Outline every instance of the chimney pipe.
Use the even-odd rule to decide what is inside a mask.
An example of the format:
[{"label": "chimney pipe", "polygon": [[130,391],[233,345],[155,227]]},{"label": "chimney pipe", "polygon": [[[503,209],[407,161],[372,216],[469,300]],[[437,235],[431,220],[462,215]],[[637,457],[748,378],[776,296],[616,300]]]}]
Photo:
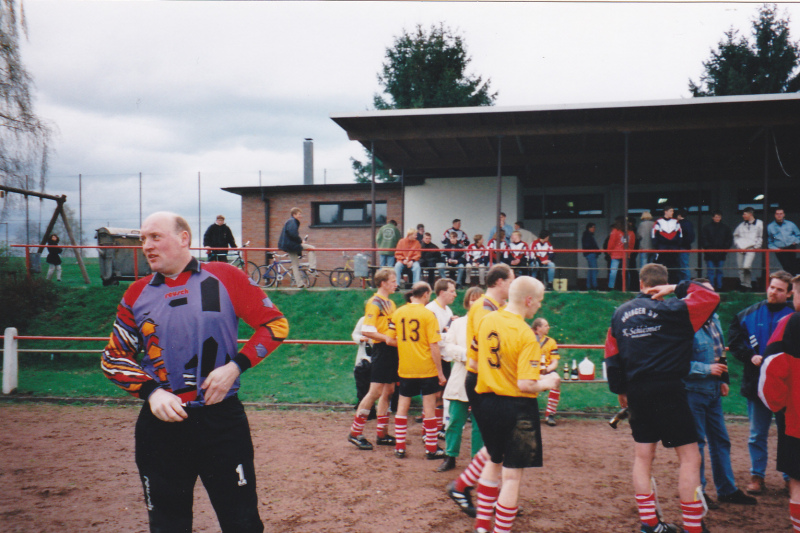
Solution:
[{"label": "chimney pipe", "polygon": [[313,185],[313,139],[309,138],[305,138],[303,145],[304,161],[304,185]]}]

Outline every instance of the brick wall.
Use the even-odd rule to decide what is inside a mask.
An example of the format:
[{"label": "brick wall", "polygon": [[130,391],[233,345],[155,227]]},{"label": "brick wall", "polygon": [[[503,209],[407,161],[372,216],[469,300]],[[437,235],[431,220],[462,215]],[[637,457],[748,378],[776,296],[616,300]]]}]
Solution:
[{"label": "brick wall", "polygon": [[[298,207],[304,212],[300,228],[300,235],[309,235],[309,242],[319,248],[365,248],[374,247],[374,238],[369,227],[352,227],[336,228],[308,227],[312,220],[312,202],[329,201],[371,201],[370,189],[345,191],[309,191],[269,193],[266,199],[269,203],[269,241],[267,247],[276,248],[281,231],[293,207]],[[264,204],[258,191],[242,194],[242,242],[250,241],[250,247],[265,247],[265,221]],[[376,202],[385,201],[387,205],[387,218],[396,220],[402,233],[404,232],[401,208],[401,189],[376,191]],[[344,264],[342,252],[328,252],[320,251],[317,255],[318,269],[329,270]],[[259,254],[250,253],[247,258],[259,264],[264,263],[264,257]],[[327,271],[318,278],[317,286],[328,286]],[[357,252],[347,252],[352,256]]]}]

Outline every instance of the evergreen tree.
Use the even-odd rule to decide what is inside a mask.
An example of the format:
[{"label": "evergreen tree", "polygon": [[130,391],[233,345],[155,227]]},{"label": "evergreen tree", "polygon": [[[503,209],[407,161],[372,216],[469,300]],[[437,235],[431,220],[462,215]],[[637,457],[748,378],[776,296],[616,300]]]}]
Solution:
[{"label": "evergreen tree", "polygon": [[800,74],[794,72],[800,62],[800,44],[791,40],[788,16],[781,18],[775,5],[765,4],[759,10],[758,17],[752,21],[752,41],[740,36],[737,31],[731,28],[713,51],[710,59],[702,64],[706,71],[701,75],[699,84],[689,80],[689,89],[693,96],[715,96],[782,93],[800,91]]},{"label": "evergreen tree", "polygon": [[[372,102],[377,110],[453,107],[492,106],[498,94],[490,92],[490,79],[484,81],[480,76],[468,75],[466,70],[471,60],[462,37],[440,23],[426,31],[419,24],[413,33],[403,32],[386,51],[386,60],[377,78],[383,89],[383,95],[376,94]],[[372,162],[363,163],[351,157],[352,165],[357,182],[371,182]],[[383,181],[396,181],[380,161],[376,159],[376,179]],[[371,155],[367,149],[367,156],[371,161]]]}]

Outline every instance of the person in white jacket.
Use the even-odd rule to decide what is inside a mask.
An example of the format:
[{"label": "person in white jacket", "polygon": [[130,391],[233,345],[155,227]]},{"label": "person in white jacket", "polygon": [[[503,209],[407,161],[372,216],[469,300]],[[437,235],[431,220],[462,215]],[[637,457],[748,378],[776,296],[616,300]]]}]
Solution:
[{"label": "person in white jacket", "polygon": [[[364,317],[362,316],[357,323],[352,333],[352,340],[357,343],[358,347],[355,361],[354,372],[357,400],[354,408],[357,409],[358,405],[369,390],[370,385],[372,341],[362,335],[362,328]],[[374,405],[367,419],[370,420],[377,418]]]},{"label": "person in white jacket", "polygon": [[[735,248],[742,250],[752,250],[761,248],[763,241],[763,225],[762,221],[755,219],[753,207],[746,207],[742,214],[743,222],[738,225],[733,234]],[[748,291],[752,289],[752,276],[751,269],[756,256],[755,252],[749,251],[747,252],[741,252],[736,254],[737,262],[737,266],[739,270],[740,290]]]},{"label": "person in white jacket", "polygon": [[[449,402],[449,419],[445,432],[445,451],[447,456],[436,472],[445,472],[456,468],[456,459],[460,452],[462,434],[469,410],[469,405],[464,383],[467,374],[467,370],[465,365],[467,348],[467,317],[463,316],[453,321],[444,338],[443,360],[452,362],[451,373],[444,391],[444,399]],[[472,420],[471,455],[474,456],[483,446],[483,441],[477,424],[472,413]],[[464,309],[468,310],[472,303],[484,293],[480,287],[472,287],[466,291],[463,303]]]}]

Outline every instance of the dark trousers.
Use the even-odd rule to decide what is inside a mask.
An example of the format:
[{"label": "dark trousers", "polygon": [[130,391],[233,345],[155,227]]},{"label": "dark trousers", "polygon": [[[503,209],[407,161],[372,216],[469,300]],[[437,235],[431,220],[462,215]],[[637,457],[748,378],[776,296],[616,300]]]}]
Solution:
[{"label": "dark trousers", "polygon": [[665,266],[668,270],[668,284],[675,284],[679,283],[681,274],[679,270],[679,253],[659,253],[657,255],[656,262]]},{"label": "dark trousers", "polygon": [[189,418],[181,422],[164,422],[155,417],[146,402],[140,413],[135,430],[135,455],[144,491],[144,499],[148,510],[151,533],[192,533],[193,489],[198,476],[203,482],[223,532],[250,532],[261,533],[264,529],[258,511],[252,442],[248,422],[241,402],[234,396],[216,405],[186,409]]},{"label": "dark trousers", "polygon": [[797,260],[795,248],[785,248],[775,252],[777,258],[783,269],[793,275],[798,275]]}]

